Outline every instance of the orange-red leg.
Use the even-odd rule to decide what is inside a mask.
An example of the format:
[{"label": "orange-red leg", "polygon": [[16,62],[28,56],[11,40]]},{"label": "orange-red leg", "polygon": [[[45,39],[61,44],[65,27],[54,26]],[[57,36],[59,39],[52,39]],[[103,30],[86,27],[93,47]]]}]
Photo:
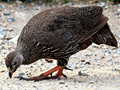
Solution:
[{"label": "orange-red leg", "polygon": [[[60,78],[62,75],[67,78],[67,76],[62,73],[62,72],[65,67],[57,66],[52,69],[38,76],[30,78],[20,78],[23,80],[32,81],[30,80],[40,81],[38,80],[51,79]],[[56,71],[58,70],[57,74],[53,76],[52,77],[52,72],[53,73]],[[50,74],[51,76],[49,76]]]}]

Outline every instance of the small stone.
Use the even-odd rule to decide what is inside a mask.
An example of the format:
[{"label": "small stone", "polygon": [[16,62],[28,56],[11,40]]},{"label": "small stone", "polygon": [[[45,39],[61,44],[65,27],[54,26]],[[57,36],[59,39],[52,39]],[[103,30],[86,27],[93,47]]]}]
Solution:
[{"label": "small stone", "polygon": [[120,35],[118,35],[119,40],[120,39]]},{"label": "small stone", "polygon": [[118,4],[118,7],[120,7],[120,4]]},{"label": "small stone", "polygon": [[23,5],[19,7],[23,10],[27,10],[27,8]]},{"label": "small stone", "polygon": [[78,73],[79,76],[88,76],[88,74],[84,73],[83,74],[80,70]]},{"label": "small stone", "polygon": [[38,1],[38,4],[42,4],[44,2],[42,1]]},{"label": "small stone", "polygon": [[13,29],[11,28],[7,29],[10,31],[13,31]]},{"label": "small stone", "polygon": [[87,53],[86,56],[91,56],[91,55]]},{"label": "small stone", "polygon": [[97,78],[99,78],[98,75],[95,74],[94,76]]},{"label": "small stone", "polygon": [[100,47],[96,44],[94,43],[93,43],[92,46],[96,48]]},{"label": "small stone", "polygon": [[2,17],[0,17],[0,20],[2,20]]},{"label": "small stone", "polygon": [[18,73],[20,74],[16,77],[19,78],[24,77],[22,76],[26,74],[23,73]]},{"label": "small stone", "polygon": [[114,68],[113,71],[119,71],[119,69]]},{"label": "small stone", "polygon": [[116,15],[120,15],[120,11],[118,11],[114,14]]},{"label": "small stone", "polygon": [[90,62],[86,62],[84,63],[90,65]]},{"label": "small stone", "polygon": [[34,3],[30,3],[31,7],[32,6],[36,5]]},{"label": "small stone", "polygon": [[4,14],[5,15],[7,16],[10,15],[9,11],[5,11]]},{"label": "small stone", "polygon": [[67,5],[71,6],[73,4],[70,2],[68,2]]},{"label": "small stone", "polygon": [[7,24],[3,24],[4,27],[7,27]]},{"label": "small stone", "polygon": [[90,81],[90,84],[94,84],[94,82],[92,81]]},{"label": "small stone", "polygon": [[4,9],[6,7],[2,4],[0,4],[0,8]]},{"label": "small stone", "polygon": [[59,82],[60,84],[64,84],[66,82],[64,80],[60,80]]},{"label": "small stone", "polygon": [[12,17],[11,17],[7,19],[7,22],[14,22],[16,20]]},{"label": "small stone", "polygon": [[0,39],[2,39],[6,36],[0,33]]},{"label": "small stone", "polygon": [[4,31],[8,31],[8,28],[4,27],[6,28],[2,28],[1,27],[0,32]]},{"label": "small stone", "polygon": [[110,50],[109,49],[105,49],[104,52],[106,52],[110,54],[111,54]]},{"label": "small stone", "polygon": [[5,41],[4,44],[9,44],[9,41]]},{"label": "small stone", "polygon": [[85,62],[85,60],[81,60],[81,62]]},{"label": "small stone", "polygon": [[103,7],[107,6],[104,4],[106,3],[102,3],[99,5],[97,6]]},{"label": "small stone", "polygon": [[41,9],[38,5],[37,7],[33,7],[33,10],[40,10]]},{"label": "small stone", "polygon": [[31,1],[33,0],[28,0],[29,3],[33,2]]}]

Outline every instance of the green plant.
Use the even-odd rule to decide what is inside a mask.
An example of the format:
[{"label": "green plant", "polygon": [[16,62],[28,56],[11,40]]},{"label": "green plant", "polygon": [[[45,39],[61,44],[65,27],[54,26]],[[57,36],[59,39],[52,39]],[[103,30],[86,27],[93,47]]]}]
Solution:
[{"label": "green plant", "polygon": [[64,3],[68,3],[70,1],[68,0],[63,0]]}]

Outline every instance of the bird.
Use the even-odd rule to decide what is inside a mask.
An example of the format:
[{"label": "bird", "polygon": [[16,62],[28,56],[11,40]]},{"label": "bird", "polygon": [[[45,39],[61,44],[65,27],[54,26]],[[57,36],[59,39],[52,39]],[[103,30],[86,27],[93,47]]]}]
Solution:
[{"label": "bird", "polygon": [[[63,72],[64,69],[72,70],[65,66],[68,64],[69,58],[72,55],[80,51],[85,49],[91,45],[93,43],[100,45],[100,44],[104,44],[115,47],[118,47],[116,38],[115,37],[111,31],[107,22],[108,21],[108,17],[106,17],[103,13],[103,8],[99,6],[76,7],[67,7],[63,6],[65,7],[58,7],[45,10],[32,17],[28,22],[23,28],[21,32],[17,41],[17,45],[15,49],[7,55],[5,59],[5,63],[9,73],[9,77],[12,78],[13,73],[18,69],[20,65],[27,65],[35,62],[41,59],[51,60],[53,59],[57,60],[57,66],[53,68],[48,71],[43,73],[38,76],[36,76],[28,78],[22,77],[21,79],[29,81],[35,80],[36,81],[44,80],[49,79],[58,79],[62,76],[67,77]],[[51,74],[57,72],[55,76]]]}]

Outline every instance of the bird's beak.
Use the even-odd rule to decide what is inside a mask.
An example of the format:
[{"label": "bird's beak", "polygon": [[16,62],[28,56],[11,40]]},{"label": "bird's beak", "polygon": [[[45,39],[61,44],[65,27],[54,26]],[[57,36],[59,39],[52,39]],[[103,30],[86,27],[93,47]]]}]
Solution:
[{"label": "bird's beak", "polygon": [[9,76],[11,79],[13,74],[16,70],[16,68],[12,69],[12,70],[9,68],[8,67],[9,72]]}]

